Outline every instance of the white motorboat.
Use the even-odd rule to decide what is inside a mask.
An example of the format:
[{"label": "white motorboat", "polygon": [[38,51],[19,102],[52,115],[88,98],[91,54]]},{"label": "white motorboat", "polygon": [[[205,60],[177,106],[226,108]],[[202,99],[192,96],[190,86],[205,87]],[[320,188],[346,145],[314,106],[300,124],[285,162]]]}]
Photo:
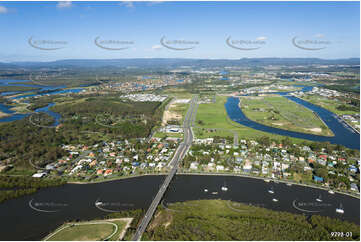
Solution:
[{"label": "white motorboat", "polygon": [[336,208],[336,213],[343,214],[344,214],[344,212],[342,204],[340,204],[339,208]]},{"label": "white motorboat", "polygon": [[227,191],[228,190],[228,186],[227,188],[226,183],[224,183],[224,184],[221,188],[222,191]]},{"label": "white motorboat", "polygon": [[278,202],[278,199],[274,198],[271,200],[274,202]]},{"label": "white motorboat", "polygon": [[274,191],[272,186],[271,189],[270,189],[267,191],[271,194],[274,194]]},{"label": "white motorboat", "polygon": [[218,194],[218,192],[212,192],[213,196],[214,195]]},{"label": "white motorboat", "polygon": [[204,192],[208,192],[208,189],[204,189]]},{"label": "white motorboat", "polygon": [[94,204],[97,206],[100,206],[104,204],[100,201],[98,201]]},{"label": "white motorboat", "polygon": [[317,203],[318,202],[322,202],[322,199],[320,194],[318,198],[316,198]]},{"label": "white motorboat", "polygon": [[263,180],[268,183],[271,181],[268,179]]},{"label": "white motorboat", "polygon": [[292,184],[290,183],[285,184],[288,186],[292,186]]},{"label": "white motorboat", "polygon": [[227,187],[223,186],[221,188],[222,191],[227,191],[229,189]]},{"label": "white motorboat", "polygon": [[333,190],[329,190],[328,193],[332,194],[336,194],[335,193]]}]

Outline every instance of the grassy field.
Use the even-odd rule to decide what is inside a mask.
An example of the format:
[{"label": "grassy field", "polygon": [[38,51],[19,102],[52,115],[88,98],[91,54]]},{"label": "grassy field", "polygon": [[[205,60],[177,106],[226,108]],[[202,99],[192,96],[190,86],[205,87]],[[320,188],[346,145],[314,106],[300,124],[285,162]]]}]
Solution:
[{"label": "grassy field", "polygon": [[[119,236],[125,228],[127,222],[122,219],[115,219],[113,220],[101,220],[91,221],[76,223],[67,223],[60,227],[46,238],[44,240],[55,241],[97,241],[106,239],[111,240],[119,240]],[[99,223],[97,224],[91,224],[93,223]],[[111,234],[112,236],[108,238]],[[117,229],[114,227],[117,226]]]},{"label": "grassy field", "polygon": [[[314,215],[309,218],[303,215],[284,212],[279,212],[264,208],[235,202],[220,200],[201,200],[197,201],[189,201],[180,203],[168,204],[168,208],[159,207],[145,234],[143,234],[142,240],[160,241],[165,240],[173,241],[177,240],[194,241],[198,240],[205,241],[232,241],[236,240],[245,241],[267,241],[271,240],[276,241],[282,240],[292,241],[307,240],[311,241],[341,239],[342,240],[359,240],[360,236],[360,227],[355,224],[335,219]],[[338,231],[344,232],[348,231],[352,231],[352,238],[332,238],[331,232]]]},{"label": "grassy field", "polygon": [[356,111],[342,111],[337,109],[337,107],[343,104],[340,101],[332,99],[328,99],[328,98],[317,95],[308,95],[304,97],[301,98],[309,102],[322,107],[338,115],[351,114],[351,115],[354,114],[360,113]]},{"label": "grassy field", "polygon": [[[281,140],[285,138],[285,136],[278,135],[256,130],[242,125],[230,120],[226,112],[224,105],[228,97],[222,96],[216,96],[216,103],[199,104],[196,120],[196,126],[198,127],[193,129],[197,138],[204,138],[216,136],[225,137],[233,137],[233,133],[230,131],[232,130],[238,133],[239,138],[255,139],[263,136],[267,136],[273,139],[277,140]],[[305,140],[290,137],[291,140],[296,143],[300,143]],[[216,129],[218,130],[212,132],[210,129]]]},{"label": "grassy field", "polygon": [[35,87],[30,87],[14,86],[0,86],[0,93],[3,92],[7,92],[24,91],[33,91],[38,90],[41,88]]},{"label": "grassy field", "polygon": [[177,103],[176,103],[172,105],[169,109],[170,112],[175,113],[182,116],[182,117],[179,121],[180,125],[182,125],[187,111],[189,106],[189,104]]},{"label": "grassy field", "polygon": [[[180,99],[187,99],[192,97],[192,94],[185,89],[180,87],[168,87],[163,90],[159,91],[160,96],[161,95],[168,95],[173,96]],[[158,92],[158,91],[154,92],[157,93]]]},{"label": "grassy field", "polygon": [[156,132],[153,136],[153,137],[160,138],[169,137],[182,138],[183,136],[183,134],[181,133],[168,133],[160,132]]},{"label": "grassy field", "polygon": [[325,125],[321,119],[316,116],[312,111],[284,97],[276,95],[269,95],[265,96],[252,97],[250,96],[240,98],[240,103],[242,110],[249,119],[265,125],[274,127],[298,132],[309,133],[318,135],[331,136],[333,135],[332,131]]}]

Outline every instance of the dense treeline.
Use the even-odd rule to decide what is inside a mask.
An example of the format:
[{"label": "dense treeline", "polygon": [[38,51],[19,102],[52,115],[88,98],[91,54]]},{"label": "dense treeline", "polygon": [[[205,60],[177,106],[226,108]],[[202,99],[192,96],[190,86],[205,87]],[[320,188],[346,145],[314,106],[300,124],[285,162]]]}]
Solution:
[{"label": "dense treeline", "polygon": [[1,124],[0,133],[0,160],[6,161],[9,164],[13,164],[20,165],[24,167],[31,168],[30,162],[39,166],[44,165],[64,156],[67,153],[58,146],[63,144],[66,140],[63,134],[56,132],[55,128],[42,128],[31,124],[27,118],[24,119],[8,123]]},{"label": "dense treeline", "polygon": [[0,188],[34,188],[38,189],[39,188],[43,188],[53,186],[57,186],[62,185],[66,183],[64,180],[58,179],[42,179],[29,177],[21,176],[0,176]]},{"label": "dense treeline", "polygon": [[11,199],[34,193],[42,188],[54,186],[59,186],[67,183],[63,180],[59,179],[43,179],[21,176],[0,176],[0,202]]},{"label": "dense treeline", "polygon": [[63,129],[65,130],[101,132],[105,134],[110,134],[116,136],[120,136],[124,138],[128,138],[147,137],[150,133],[153,127],[160,122],[161,115],[156,111],[161,104],[160,102],[134,102],[120,101],[119,97],[100,97],[92,97],[80,102],[76,102],[72,104],[60,105],[54,107],[53,110],[61,114],[64,121]]},{"label": "dense treeline", "polygon": [[[256,240],[260,241],[271,240],[307,240],[311,241],[326,240],[359,240],[360,236],[360,230],[358,225],[326,217],[316,216],[309,218],[305,216],[284,212],[278,212],[258,207],[232,203],[227,201],[215,200],[204,200],[173,204],[170,208],[178,211],[170,210],[158,209],[158,214],[153,219],[147,231],[143,236],[143,240],[216,240],[220,241],[237,240]],[[352,237],[342,237],[332,236],[331,233],[336,231],[345,232],[352,232]]]},{"label": "dense treeline", "polygon": [[337,106],[337,110],[344,111],[353,111],[357,112],[361,109],[359,107],[355,106],[346,105],[342,104],[342,105]]},{"label": "dense treeline", "polygon": [[[81,96],[80,99],[74,99],[66,103],[60,103],[50,109],[61,114],[62,118],[60,127],[54,128],[46,128],[39,126],[33,125],[34,122],[43,126],[49,126],[53,123],[54,119],[44,113],[40,115],[35,114],[22,120],[1,124],[0,135],[0,160],[7,160],[7,164],[14,164],[29,168],[32,168],[31,164],[41,167],[56,160],[66,155],[66,152],[59,147],[63,144],[81,144],[92,145],[102,140],[117,138],[120,139],[146,137],[150,134],[153,127],[159,124],[162,116],[162,112],[164,105],[159,102],[135,102],[121,101],[119,96],[101,96],[85,97]],[[33,109],[44,106],[49,102],[54,101],[54,97],[45,97],[33,102],[31,109]],[[97,135],[88,135],[93,132],[99,133]],[[30,117],[32,122],[29,121]]]},{"label": "dense treeline", "polygon": [[35,188],[28,188],[30,189],[25,189],[7,190],[0,190],[0,203],[4,201],[16,198],[27,195],[31,194],[36,192],[38,190]]}]

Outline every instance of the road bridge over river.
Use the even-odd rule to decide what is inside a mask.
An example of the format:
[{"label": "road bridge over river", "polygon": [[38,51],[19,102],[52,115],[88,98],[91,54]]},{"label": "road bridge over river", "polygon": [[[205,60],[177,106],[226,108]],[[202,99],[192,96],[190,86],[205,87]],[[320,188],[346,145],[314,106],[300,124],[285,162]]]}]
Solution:
[{"label": "road bridge over river", "polygon": [[191,127],[194,124],[197,106],[198,97],[194,96],[190,102],[190,105],[185,117],[183,125],[184,131],[184,136],[183,141],[178,147],[172,159],[169,164],[170,171],[152,202],[145,215],[138,226],[134,236],[133,237],[133,241],[138,241],[141,239],[142,235],[146,229],[154,214],[158,205],[160,202],[170,183],[177,171],[180,162],[185,156],[193,141],[193,132]]}]

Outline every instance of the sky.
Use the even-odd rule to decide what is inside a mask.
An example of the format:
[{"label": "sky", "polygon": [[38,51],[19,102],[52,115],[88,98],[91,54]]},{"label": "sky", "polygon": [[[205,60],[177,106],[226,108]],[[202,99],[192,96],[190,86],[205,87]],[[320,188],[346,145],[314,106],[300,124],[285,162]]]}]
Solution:
[{"label": "sky", "polygon": [[360,2],[354,2],[0,2],[0,62],[27,61],[50,61],[62,59],[109,59],[132,58],[185,58],[228,59],[274,57],[284,57],[317,58],[330,59],[360,57]]}]

